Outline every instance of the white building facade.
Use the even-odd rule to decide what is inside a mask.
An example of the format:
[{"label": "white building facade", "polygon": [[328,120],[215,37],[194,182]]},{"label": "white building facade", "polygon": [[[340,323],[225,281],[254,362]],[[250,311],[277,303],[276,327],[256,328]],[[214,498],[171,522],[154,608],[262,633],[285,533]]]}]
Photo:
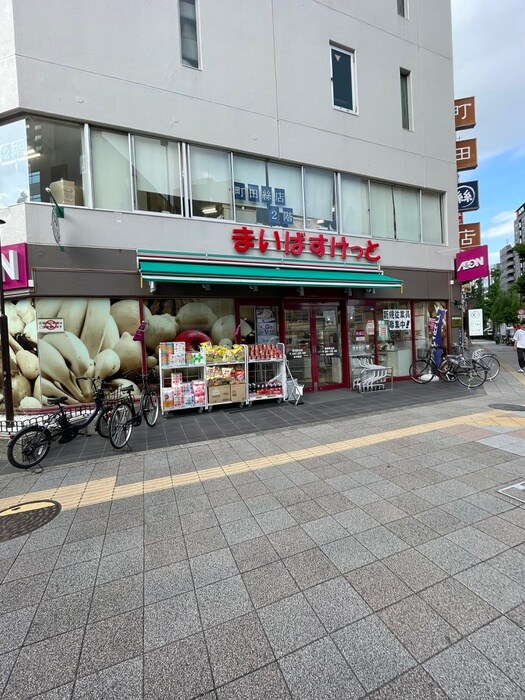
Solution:
[{"label": "white building facade", "polygon": [[[453,258],[457,243],[457,207],[450,0],[354,0],[173,0],[67,3],[62,0],[0,0],[0,195],[7,221],[1,228],[4,268],[15,250],[22,272],[4,276],[10,315],[12,342],[35,353],[44,336],[27,327],[34,319],[62,319],[65,330],[83,339],[92,360],[145,319],[151,326],[142,352],[152,367],[159,342],[193,330],[196,344],[203,334],[213,341],[284,342],[295,373],[309,391],[352,385],[353,358],[365,356],[394,368],[395,377],[407,376],[409,364],[428,346],[435,311],[452,306]],[[53,198],[65,211],[52,228]],[[43,392],[30,377],[27,391],[39,400]],[[150,318],[164,315],[165,327]]]}]

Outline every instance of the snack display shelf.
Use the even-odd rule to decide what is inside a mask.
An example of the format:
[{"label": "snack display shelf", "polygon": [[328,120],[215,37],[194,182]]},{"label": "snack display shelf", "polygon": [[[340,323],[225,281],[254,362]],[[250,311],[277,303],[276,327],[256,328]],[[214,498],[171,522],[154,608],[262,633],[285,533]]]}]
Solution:
[{"label": "snack display shelf", "polygon": [[278,343],[274,345],[258,346],[250,346],[248,360],[247,383],[248,391],[246,405],[250,406],[254,402],[273,400],[280,404],[285,398],[286,376],[286,362],[285,347],[283,343]]}]

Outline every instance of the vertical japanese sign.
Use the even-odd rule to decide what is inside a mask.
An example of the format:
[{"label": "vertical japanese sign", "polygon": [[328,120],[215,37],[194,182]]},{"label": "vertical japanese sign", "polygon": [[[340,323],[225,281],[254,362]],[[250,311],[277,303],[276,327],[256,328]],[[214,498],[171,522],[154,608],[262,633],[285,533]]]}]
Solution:
[{"label": "vertical japanese sign", "polygon": [[443,351],[442,347],[443,339],[443,326],[446,314],[446,309],[439,309],[436,313],[432,336],[433,356],[434,362],[438,368],[441,363]]},{"label": "vertical japanese sign", "polygon": [[466,98],[455,99],[454,104],[455,126],[456,130],[461,130],[474,127],[476,125],[475,106],[475,97],[468,97]]}]

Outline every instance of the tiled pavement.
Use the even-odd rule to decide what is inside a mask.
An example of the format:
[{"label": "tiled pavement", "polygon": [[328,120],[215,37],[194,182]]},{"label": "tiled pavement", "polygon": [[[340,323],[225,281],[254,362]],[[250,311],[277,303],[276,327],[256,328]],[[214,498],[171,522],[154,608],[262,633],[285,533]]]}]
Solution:
[{"label": "tiled pavement", "polygon": [[43,529],[0,545],[0,690],[5,698],[70,699],[200,698],[208,700],[342,700],[365,697],[374,700],[525,698],[525,506],[496,492],[499,487],[525,479],[525,412],[493,408],[502,404],[524,409],[525,379],[510,369],[516,362],[510,350],[496,347],[508,369],[482,392],[408,405],[333,419],[326,403],[318,403],[326,418],[290,427],[84,461],[45,470],[43,474],[0,475],[0,508],[31,498],[54,497],[63,504],[63,512]]}]

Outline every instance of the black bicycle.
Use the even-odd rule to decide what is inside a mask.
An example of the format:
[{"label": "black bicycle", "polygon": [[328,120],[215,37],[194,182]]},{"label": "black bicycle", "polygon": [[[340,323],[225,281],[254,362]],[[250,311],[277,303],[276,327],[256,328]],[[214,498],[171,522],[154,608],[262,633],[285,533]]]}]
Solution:
[{"label": "black bicycle", "polygon": [[[141,425],[143,416],[147,426],[153,427],[157,422],[160,412],[158,392],[149,384],[154,375],[150,374],[140,375],[142,386],[137,408],[133,394],[134,390],[133,385],[121,388],[122,397],[112,411],[109,421],[109,439],[114,449],[121,449],[128,443],[134,427]],[[128,373],[127,378],[131,378]]]},{"label": "black bicycle", "polygon": [[470,389],[480,387],[486,380],[488,375],[486,366],[477,360],[470,360],[461,355],[443,355],[442,359],[438,367],[433,352],[437,346],[433,346],[429,350],[425,358],[416,361],[412,363],[409,369],[409,374],[414,381],[422,384],[430,382],[435,376],[447,382],[452,382],[457,380],[464,386]]},{"label": "black bicycle", "polygon": [[435,358],[435,350],[444,350],[437,346],[431,346],[427,351],[425,356],[413,362],[409,368],[409,376],[417,383],[424,384],[430,382],[435,377],[449,382],[457,380],[457,375],[451,371],[450,363],[447,360],[447,356],[443,354],[439,367],[436,363]]},{"label": "black bicycle", "polygon": [[79,435],[80,431],[86,428],[95,421],[95,429],[101,437],[106,438],[110,437],[110,418],[115,405],[115,399],[109,397],[101,380],[97,378],[80,377],[77,379],[90,380],[93,388],[94,408],[87,414],[71,417],[64,408],[67,400],[66,396],[47,399],[48,404],[56,406],[56,411],[45,418],[42,424],[30,425],[19,430],[9,441],[7,451],[7,456],[11,465],[17,468],[26,470],[42,462],[49,452],[52,443],[57,441],[62,444],[72,441]]}]

